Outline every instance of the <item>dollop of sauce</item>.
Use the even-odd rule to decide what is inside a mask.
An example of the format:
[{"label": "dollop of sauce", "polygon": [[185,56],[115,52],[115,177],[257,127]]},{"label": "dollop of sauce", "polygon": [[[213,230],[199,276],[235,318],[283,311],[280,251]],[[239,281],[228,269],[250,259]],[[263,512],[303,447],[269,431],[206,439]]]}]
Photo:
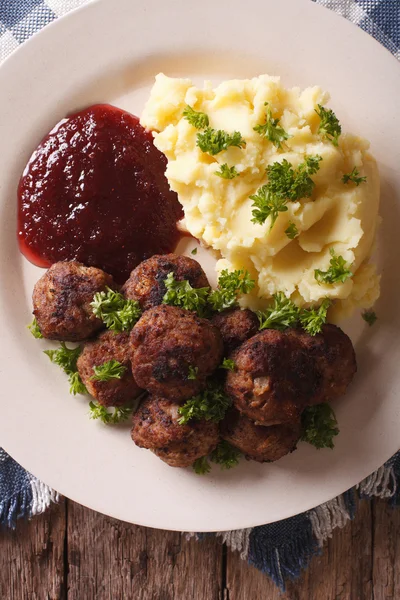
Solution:
[{"label": "dollop of sauce", "polygon": [[18,221],[18,237],[20,250],[33,264],[46,267],[59,260],[78,260],[86,265],[99,267],[112,274],[120,284],[127,279],[131,270],[143,260],[155,254],[173,252],[181,236],[175,223],[184,216],[176,194],[170,190],[165,176],[166,158],[153,144],[152,135],[141,126],[137,117],[110,105],[101,104],[89,107],[60,121],[33,152],[21,178],[18,191],[19,208]]}]

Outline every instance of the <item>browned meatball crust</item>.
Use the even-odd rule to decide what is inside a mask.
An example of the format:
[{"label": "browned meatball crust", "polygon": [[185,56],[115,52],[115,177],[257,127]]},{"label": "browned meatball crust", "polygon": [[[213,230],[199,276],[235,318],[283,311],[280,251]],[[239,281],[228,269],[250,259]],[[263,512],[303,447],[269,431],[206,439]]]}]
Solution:
[{"label": "browned meatball crust", "polygon": [[238,410],[260,425],[272,425],[295,421],[311,398],[320,393],[322,382],[322,375],[312,354],[303,346],[298,337],[287,332],[266,329],[245,342],[231,355],[236,364],[236,370],[228,372],[226,382],[226,390]]},{"label": "browned meatball crust", "polygon": [[155,255],[139,264],[131,273],[129,278],[123,287],[122,291],[127,298],[135,300],[139,302],[142,310],[146,310],[162,303],[166,290],[164,281],[169,273],[173,271],[176,281],[188,280],[193,288],[198,288],[210,286],[208,280],[202,268],[198,262],[191,258],[184,256],[172,254]]},{"label": "browned meatball crust", "polygon": [[266,426],[257,425],[245,416],[240,414],[236,409],[231,409],[227,414],[220,427],[221,437],[240,450],[248,459],[252,459],[258,462],[269,462],[278,460],[295,449],[301,433],[301,422],[298,420],[290,424]]},{"label": "browned meatball crust", "polygon": [[354,348],[350,339],[340,328],[332,324],[325,324],[322,329],[321,333],[314,336],[310,336],[305,332],[292,329],[291,334],[299,338],[304,348],[315,358],[318,369],[322,372],[323,384],[321,389],[309,400],[309,404],[316,404],[323,402],[332,400],[343,395],[351,382],[357,370],[356,358]]},{"label": "browned meatball crust", "polygon": [[245,341],[253,336],[258,332],[259,326],[259,322],[256,314],[248,309],[242,310],[237,308],[224,311],[216,315],[212,319],[212,323],[218,327],[221,333],[224,345],[224,352],[226,356],[230,354],[234,350]]},{"label": "browned meatball crust", "polygon": [[141,405],[133,417],[133,426],[131,434],[133,440],[137,446],[151,450],[165,462],[174,467],[186,467],[192,465],[196,459],[209,454],[217,446],[219,437],[218,425],[210,421],[191,421],[185,425],[178,425],[178,411],[179,405],[165,398],[149,396]]},{"label": "browned meatball crust", "polygon": [[[173,306],[160,305],[145,312],[134,327],[131,333],[132,371],[137,384],[151,393],[177,401],[185,400],[198,393],[206,387],[206,379],[220,364],[223,353],[222,339],[218,329],[207,320],[198,317],[193,313]],[[191,372],[195,374],[195,379],[190,379]]]},{"label": "browned meatball crust", "polygon": [[48,339],[68,341],[79,341],[88,338],[104,326],[102,321],[93,314],[90,304],[95,293],[103,290],[108,286],[113,288],[114,284],[112,276],[95,267],[87,267],[80,263],[73,261],[68,262],[60,262],[53,264],[35,285],[33,293],[33,311],[42,335]]},{"label": "browned meatball crust", "polygon": [[[136,383],[132,374],[130,356],[130,351],[129,332],[116,333],[112,331],[104,331],[95,341],[87,343],[78,359],[77,364],[78,371],[81,378],[89,393],[101,404],[105,406],[118,406],[129,404],[143,392]],[[125,371],[120,379],[114,378],[107,381],[98,381],[91,379],[94,375],[94,368],[112,360],[116,360],[125,367]]]}]

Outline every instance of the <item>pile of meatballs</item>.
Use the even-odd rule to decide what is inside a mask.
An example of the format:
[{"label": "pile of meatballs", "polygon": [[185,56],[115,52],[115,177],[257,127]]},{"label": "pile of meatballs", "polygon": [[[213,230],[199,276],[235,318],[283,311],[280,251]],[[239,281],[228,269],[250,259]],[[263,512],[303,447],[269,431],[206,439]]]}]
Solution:
[{"label": "pile of meatballs", "polygon": [[[137,446],[151,450],[171,467],[188,467],[197,459],[209,455],[222,438],[238,449],[248,458],[260,462],[275,461],[294,450],[301,434],[301,415],[306,407],[335,399],[344,394],[356,371],[355,353],[350,338],[339,328],[330,324],[324,325],[321,333],[312,337],[301,329],[267,330],[260,331],[257,315],[251,311],[234,308],[219,313],[209,319],[199,318],[196,313],[162,303],[166,290],[164,281],[171,271],[177,281],[187,280],[194,289],[209,286],[206,275],[198,262],[188,257],[169,254],[153,256],[136,267],[121,289],[105,271],[73,261],[54,263],[35,285],[33,296],[33,312],[43,337],[53,340],[85,342],[77,363],[79,374],[89,393],[103,406],[129,406],[140,396],[144,396],[133,417],[131,437]],[[144,312],[131,331],[118,333],[104,329],[103,322],[93,314],[91,303],[95,294],[109,288],[119,291],[128,299],[136,300]],[[222,421],[192,420],[183,425],[179,424],[179,407],[189,399],[205,390],[211,376],[221,378],[221,384],[231,401],[231,406]],[[121,379],[93,381],[94,368],[114,359],[126,367]],[[234,371],[224,371],[219,369],[224,357],[234,360]]]}]

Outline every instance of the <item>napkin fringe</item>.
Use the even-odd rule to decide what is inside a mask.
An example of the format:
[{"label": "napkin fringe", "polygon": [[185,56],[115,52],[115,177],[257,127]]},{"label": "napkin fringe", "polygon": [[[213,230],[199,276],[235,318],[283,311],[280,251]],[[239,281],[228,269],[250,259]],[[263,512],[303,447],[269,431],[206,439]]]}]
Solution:
[{"label": "napkin fringe", "polygon": [[32,491],[30,487],[25,487],[11,497],[1,501],[0,504],[0,525],[13,529],[15,529],[17,519],[25,516],[30,513],[30,509],[32,500]]}]

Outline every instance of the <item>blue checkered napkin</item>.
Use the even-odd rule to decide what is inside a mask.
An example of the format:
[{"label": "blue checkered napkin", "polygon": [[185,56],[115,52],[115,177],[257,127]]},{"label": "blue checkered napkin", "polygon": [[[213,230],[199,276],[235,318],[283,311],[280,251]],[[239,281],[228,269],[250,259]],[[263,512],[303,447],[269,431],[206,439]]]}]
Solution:
[{"label": "blue checkered napkin", "polygon": [[[217,533],[231,549],[240,551],[241,557],[271,577],[283,591],[286,580],[297,578],[308,565],[312,556],[320,552],[324,542],[337,527],[343,527],[354,515],[354,499],[356,494],[367,499],[374,497],[387,498],[395,505],[400,504],[400,452],[359,485],[340,496],[312,510],[283,521],[250,529]],[[57,494],[26,471],[0,448],[0,525],[14,526],[18,517],[30,517],[46,509],[52,501],[57,501]],[[91,0],[0,0],[0,62],[21,43],[54,19]],[[400,60],[400,0],[313,0],[339,13],[358,25],[374,37]]]}]

